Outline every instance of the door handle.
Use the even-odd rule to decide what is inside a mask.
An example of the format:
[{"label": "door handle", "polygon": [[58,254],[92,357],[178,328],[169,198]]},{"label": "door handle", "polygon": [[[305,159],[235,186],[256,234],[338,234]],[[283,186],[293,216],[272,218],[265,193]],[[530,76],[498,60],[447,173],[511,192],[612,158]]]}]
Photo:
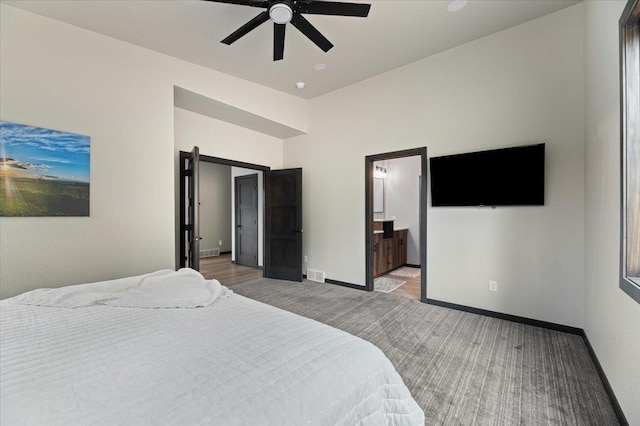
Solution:
[{"label": "door handle", "polygon": [[301,229],[299,230],[295,230],[296,233],[303,233],[303,230]]}]

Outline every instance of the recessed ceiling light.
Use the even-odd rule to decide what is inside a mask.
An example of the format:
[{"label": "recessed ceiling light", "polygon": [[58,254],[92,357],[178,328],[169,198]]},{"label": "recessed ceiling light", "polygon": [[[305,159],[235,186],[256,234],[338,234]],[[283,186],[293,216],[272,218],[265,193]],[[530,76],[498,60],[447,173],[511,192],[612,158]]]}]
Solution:
[{"label": "recessed ceiling light", "polygon": [[322,71],[326,69],[327,65],[323,63],[319,63],[313,66],[316,71]]},{"label": "recessed ceiling light", "polygon": [[296,87],[299,89],[303,89],[305,86],[305,82],[300,81],[302,82],[296,82]]},{"label": "recessed ceiling light", "polygon": [[467,0],[454,0],[448,5],[447,10],[452,13],[460,10],[466,6],[467,2]]}]

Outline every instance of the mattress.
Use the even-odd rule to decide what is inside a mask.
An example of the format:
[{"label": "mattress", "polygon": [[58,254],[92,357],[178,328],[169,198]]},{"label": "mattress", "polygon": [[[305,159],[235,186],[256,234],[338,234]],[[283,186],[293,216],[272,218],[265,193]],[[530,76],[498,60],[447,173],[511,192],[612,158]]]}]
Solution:
[{"label": "mattress", "polygon": [[[378,348],[366,341],[331,327],[238,295],[226,290],[209,305],[192,308],[153,308],[107,304],[85,296],[77,307],[46,306],[42,301],[59,289],[0,301],[0,423],[4,425],[111,425],[115,424],[228,425],[424,425],[424,415],[391,363]],[[74,297],[109,287],[110,282],[73,286]]]}]

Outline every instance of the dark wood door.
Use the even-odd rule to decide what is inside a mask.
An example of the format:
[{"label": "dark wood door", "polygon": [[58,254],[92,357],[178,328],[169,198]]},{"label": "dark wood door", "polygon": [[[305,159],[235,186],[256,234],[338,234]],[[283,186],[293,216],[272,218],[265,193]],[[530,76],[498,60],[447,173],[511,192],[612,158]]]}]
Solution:
[{"label": "dark wood door", "polygon": [[295,281],[302,281],[302,169],[273,170],[267,173],[266,221],[265,228],[265,257],[264,268],[265,277]]},{"label": "dark wood door", "polygon": [[189,267],[199,271],[199,247],[201,238],[199,232],[199,149],[196,145],[190,153],[181,154],[180,166],[181,170],[180,185],[180,260],[179,265],[182,267]]},{"label": "dark wood door", "polygon": [[235,177],[235,210],[236,232],[236,263],[242,265],[254,267],[258,267],[258,178],[257,174]]}]

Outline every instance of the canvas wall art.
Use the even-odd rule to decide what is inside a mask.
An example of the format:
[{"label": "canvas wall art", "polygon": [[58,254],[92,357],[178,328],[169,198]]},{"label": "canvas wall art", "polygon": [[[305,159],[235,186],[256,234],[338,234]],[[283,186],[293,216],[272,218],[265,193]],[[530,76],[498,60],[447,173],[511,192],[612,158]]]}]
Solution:
[{"label": "canvas wall art", "polygon": [[0,121],[0,216],[89,216],[90,182],[90,137],[77,134],[26,125]]}]

